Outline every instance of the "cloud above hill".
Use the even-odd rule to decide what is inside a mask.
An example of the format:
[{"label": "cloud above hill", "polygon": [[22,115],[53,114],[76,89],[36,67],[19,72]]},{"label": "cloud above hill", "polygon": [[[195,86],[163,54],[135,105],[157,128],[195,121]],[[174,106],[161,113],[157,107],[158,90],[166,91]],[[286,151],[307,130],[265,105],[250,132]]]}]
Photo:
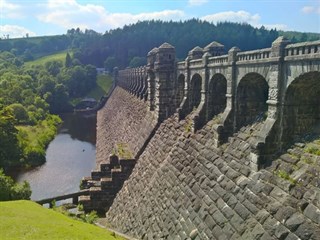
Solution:
[{"label": "cloud above hill", "polygon": [[7,2],[6,0],[0,0],[0,6],[1,14],[1,18],[17,19],[22,17],[22,13],[18,11],[21,9],[21,6],[17,4]]},{"label": "cloud above hill", "polygon": [[1,25],[0,28],[0,32],[2,33],[2,37],[1,35],[0,38],[6,38],[8,34],[10,38],[14,38],[26,36],[28,33],[28,36],[35,36],[36,34],[28,29],[20,26],[14,25]]},{"label": "cloud above hill", "polygon": [[246,11],[227,11],[225,12],[221,12],[209,15],[207,15],[201,18],[201,20],[203,20],[214,23],[223,22],[230,22],[247,23],[255,27],[261,27],[262,25],[269,29],[276,28],[279,30],[286,30],[289,28],[284,24],[262,24],[261,22],[261,18],[259,14],[253,14]]},{"label": "cloud above hill", "polygon": [[179,20],[184,18],[184,12],[179,10],[167,10],[155,12],[148,12],[136,14],[126,13],[114,13],[108,12],[102,5],[88,4],[81,5],[74,0],[61,0],[59,1],[49,0],[45,8],[46,9],[45,13],[38,15],[38,19],[43,22],[58,25],[65,28],[74,28],[79,27],[82,29],[94,29],[100,31],[104,31],[107,29],[121,27],[127,24],[135,23],[139,21],[156,19],[157,20]]},{"label": "cloud above hill", "polygon": [[320,16],[320,7],[312,6],[304,6],[301,10],[303,13],[308,14],[314,14],[312,13],[319,14]]}]

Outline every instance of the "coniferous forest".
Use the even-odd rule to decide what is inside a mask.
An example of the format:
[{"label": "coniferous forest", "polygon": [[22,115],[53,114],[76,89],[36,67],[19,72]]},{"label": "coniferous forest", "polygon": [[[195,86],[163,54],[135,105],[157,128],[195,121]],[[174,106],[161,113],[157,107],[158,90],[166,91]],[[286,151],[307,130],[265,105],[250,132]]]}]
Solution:
[{"label": "coniferous forest", "polygon": [[274,29],[269,30],[264,27],[256,28],[244,23],[238,23],[224,22],[215,24],[195,19],[192,20],[176,22],[150,21],[145,21],[115,29],[107,31],[103,34],[91,30],[69,29],[65,35],[26,38],[7,40],[0,40],[0,51],[9,51],[24,61],[29,61],[48,54],[69,49],[74,49],[74,57],[79,60],[82,64],[90,64],[100,67],[106,66],[109,70],[116,66],[122,67],[139,65],[144,64],[147,53],[153,48],[167,42],[175,46],[177,58],[181,60],[184,59],[189,51],[196,46],[203,47],[213,41],[221,42],[225,47],[226,51],[235,46],[239,47],[243,51],[269,47],[278,36],[282,35],[294,42],[310,41],[319,39],[320,34],[314,33],[285,32]]}]

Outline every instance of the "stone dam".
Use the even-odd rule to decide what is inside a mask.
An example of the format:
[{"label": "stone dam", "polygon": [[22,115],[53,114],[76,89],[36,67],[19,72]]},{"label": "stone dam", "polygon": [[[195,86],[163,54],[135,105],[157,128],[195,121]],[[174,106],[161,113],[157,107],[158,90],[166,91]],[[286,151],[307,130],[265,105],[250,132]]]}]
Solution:
[{"label": "stone dam", "polygon": [[79,201],[87,211],[96,210],[106,213],[106,217],[112,228],[139,239],[268,239],[297,240],[320,239],[320,41],[291,44],[283,37],[278,37],[269,48],[243,52],[235,46],[226,53],[222,44],[214,42],[203,48],[196,47],[190,51],[185,61],[177,62],[175,58],[175,48],[167,42],[149,52],[147,66],[132,69],[114,70],[114,83],[112,92],[103,108],[98,112],[97,135],[97,167],[90,176],[83,179],[82,185],[89,190],[89,196],[79,196]]}]

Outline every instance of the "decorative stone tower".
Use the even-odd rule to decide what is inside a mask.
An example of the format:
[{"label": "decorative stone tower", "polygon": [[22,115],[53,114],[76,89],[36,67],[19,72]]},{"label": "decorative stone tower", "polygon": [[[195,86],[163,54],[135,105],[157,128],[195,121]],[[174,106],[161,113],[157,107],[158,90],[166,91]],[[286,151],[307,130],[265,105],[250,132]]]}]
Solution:
[{"label": "decorative stone tower", "polygon": [[148,81],[150,101],[150,110],[155,112],[158,118],[158,121],[161,122],[169,116],[174,113],[175,109],[174,96],[174,90],[175,68],[175,48],[168,43],[164,43],[158,48],[156,48],[149,52],[148,57]]},{"label": "decorative stone tower", "polygon": [[215,41],[212,42],[206,46],[203,50],[205,53],[209,53],[212,56],[220,56],[224,54],[225,54],[225,50],[224,45],[221,44]]}]

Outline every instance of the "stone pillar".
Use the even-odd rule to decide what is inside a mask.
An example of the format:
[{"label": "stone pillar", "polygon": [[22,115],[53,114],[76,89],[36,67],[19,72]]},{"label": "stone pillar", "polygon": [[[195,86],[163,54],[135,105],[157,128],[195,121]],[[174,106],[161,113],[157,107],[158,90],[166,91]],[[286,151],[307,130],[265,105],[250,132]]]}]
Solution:
[{"label": "stone pillar", "polygon": [[229,65],[226,78],[227,79],[227,83],[226,104],[226,108],[223,114],[224,120],[224,132],[228,135],[235,131],[236,127],[236,121],[234,111],[235,113],[234,101],[235,103],[236,80],[237,82],[236,73],[237,75],[236,70],[237,54],[241,51],[238,47],[232,47],[228,52],[228,61]]},{"label": "stone pillar", "polygon": [[189,105],[189,97],[190,75],[190,62],[191,58],[188,56],[185,60],[185,74],[184,72],[185,78],[184,95],[184,97],[179,107],[178,112],[179,117],[179,121],[185,118],[186,114],[187,109],[188,111]]},{"label": "stone pillar", "polygon": [[208,62],[208,59],[211,55],[209,53],[205,53],[202,57],[202,69],[201,76],[202,80],[201,93],[201,98],[200,103],[197,110],[197,114],[195,115],[194,122],[195,129],[193,130],[197,130],[203,127],[203,126],[206,122],[207,118],[206,114],[208,106],[209,105],[205,103],[208,102],[208,90],[209,74],[209,70],[207,66]]},{"label": "stone pillar", "polygon": [[[275,153],[281,151],[281,143],[282,127],[280,126],[282,114],[283,108],[280,103],[281,101],[281,97],[284,93],[285,85],[286,84],[283,80],[284,63],[283,63],[285,55],[285,48],[289,41],[283,37],[278,37],[272,44],[270,55],[270,57],[274,59],[274,61],[270,67],[270,71],[269,76],[267,80],[269,86],[268,101],[267,99],[268,109],[268,115],[263,127],[258,134],[256,142],[251,148],[251,155],[250,153],[251,161],[251,166],[253,170],[258,170],[268,163]],[[276,121],[279,119],[280,121]]]},{"label": "stone pillar", "polygon": [[147,69],[146,69],[148,77],[147,76],[147,80],[148,90],[147,88],[148,96],[148,103],[150,111],[154,111],[155,107],[155,73],[154,66],[157,50],[158,52],[158,48],[154,48],[148,53],[147,58]]},{"label": "stone pillar", "polygon": [[155,103],[156,111],[158,115],[158,121],[161,122],[172,114],[173,114],[175,110],[174,99],[174,90],[175,68],[175,48],[167,43],[163,43],[158,49],[156,53],[156,60],[154,65],[155,75],[155,83],[156,87],[155,98]]}]

